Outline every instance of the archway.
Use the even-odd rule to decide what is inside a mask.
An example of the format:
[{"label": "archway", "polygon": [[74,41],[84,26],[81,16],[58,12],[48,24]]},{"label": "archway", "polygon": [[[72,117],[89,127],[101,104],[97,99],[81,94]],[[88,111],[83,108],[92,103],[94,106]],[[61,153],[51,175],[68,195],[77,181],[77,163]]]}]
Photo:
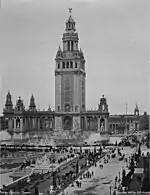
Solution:
[{"label": "archway", "polygon": [[106,119],[102,118],[100,120],[100,130],[103,131],[105,130],[105,120]]},{"label": "archway", "polygon": [[65,116],[63,120],[63,126],[64,128],[62,129],[67,130],[71,130],[72,128],[72,117],[68,116]]},{"label": "archway", "polygon": [[20,128],[20,119],[18,117],[16,120],[16,127],[19,128]]}]

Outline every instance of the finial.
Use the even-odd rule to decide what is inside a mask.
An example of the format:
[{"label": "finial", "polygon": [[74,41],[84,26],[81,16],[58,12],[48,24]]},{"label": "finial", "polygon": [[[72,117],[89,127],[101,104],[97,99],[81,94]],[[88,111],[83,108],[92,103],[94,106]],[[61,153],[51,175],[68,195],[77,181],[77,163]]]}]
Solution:
[{"label": "finial", "polygon": [[61,51],[61,48],[59,44],[58,52],[59,51]]},{"label": "finial", "polygon": [[71,15],[72,9],[72,8],[69,8],[69,12]]}]

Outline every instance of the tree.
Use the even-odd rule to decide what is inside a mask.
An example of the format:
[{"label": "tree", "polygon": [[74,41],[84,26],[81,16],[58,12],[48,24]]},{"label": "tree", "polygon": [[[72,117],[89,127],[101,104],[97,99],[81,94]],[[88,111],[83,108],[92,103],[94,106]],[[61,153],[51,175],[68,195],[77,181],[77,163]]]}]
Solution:
[{"label": "tree", "polygon": [[132,157],[130,165],[130,169],[133,173],[134,169],[134,159]]},{"label": "tree", "polygon": [[123,170],[122,175],[122,186],[125,187],[126,185],[126,172],[127,171]]},{"label": "tree", "polygon": [[146,144],[147,148],[150,148],[150,132],[148,132],[146,140]]},{"label": "tree", "polygon": [[138,157],[142,156],[141,155],[141,147],[139,143],[138,152]]},{"label": "tree", "polygon": [[35,186],[35,190],[34,195],[39,195],[39,191],[37,186]]}]

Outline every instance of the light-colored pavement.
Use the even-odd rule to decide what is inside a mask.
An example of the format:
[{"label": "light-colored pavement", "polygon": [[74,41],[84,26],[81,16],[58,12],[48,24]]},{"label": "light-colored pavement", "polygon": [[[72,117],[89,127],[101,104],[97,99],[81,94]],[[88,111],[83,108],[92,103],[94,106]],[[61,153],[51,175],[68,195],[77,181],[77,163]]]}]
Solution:
[{"label": "light-colored pavement", "polygon": [[[77,180],[82,182],[82,184],[81,188],[79,188],[77,187],[75,181],[74,183],[74,187],[70,187],[72,186],[70,185],[64,190],[65,194],[72,195],[106,195],[110,194],[110,185],[111,187],[111,195],[113,192],[115,178],[116,176],[119,177],[119,172],[122,173],[122,168],[127,166],[124,160],[123,161],[119,161],[118,158],[119,157],[118,154],[115,158],[111,158],[108,163],[104,164],[102,159],[101,162],[103,163],[104,167],[103,169],[99,167],[99,162],[97,163],[97,167],[93,167],[89,168],[89,171],[92,172],[93,170],[94,174],[91,178],[92,179],[84,179],[80,180],[80,179]],[[122,153],[125,154],[126,157],[129,157],[130,154],[134,152],[135,149],[129,147],[125,147],[123,151],[122,149]],[[120,176],[121,178],[121,173]],[[61,192],[60,195],[62,194]]]}]

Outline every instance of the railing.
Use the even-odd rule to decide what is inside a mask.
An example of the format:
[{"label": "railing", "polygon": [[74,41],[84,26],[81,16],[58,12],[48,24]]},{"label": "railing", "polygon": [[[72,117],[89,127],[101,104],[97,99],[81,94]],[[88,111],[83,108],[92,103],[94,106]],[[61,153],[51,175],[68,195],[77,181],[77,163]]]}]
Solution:
[{"label": "railing", "polygon": [[[34,168],[33,171],[27,175],[20,178],[6,185],[5,184],[7,191],[8,191],[12,189],[15,189],[19,187],[17,186],[21,183],[24,183],[24,188],[28,183],[28,179],[29,181],[31,176],[34,172],[34,169],[35,169],[36,172],[36,168]],[[69,164],[67,163],[71,163],[69,162],[76,158],[78,157],[76,156],[73,158],[68,159],[70,160],[64,161],[60,164],[57,164],[57,165],[54,169],[53,171],[55,171],[59,168],[57,167],[61,167],[61,168],[65,165],[66,166]]]},{"label": "railing", "polygon": [[7,190],[9,190],[13,188],[15,188],[15,184],[19,184],[19,182],[23,183],[21,182],[27,182],[27,179],[33,174],[31,173],[29,174],[14,181],[6,185],[5,185]]}]

